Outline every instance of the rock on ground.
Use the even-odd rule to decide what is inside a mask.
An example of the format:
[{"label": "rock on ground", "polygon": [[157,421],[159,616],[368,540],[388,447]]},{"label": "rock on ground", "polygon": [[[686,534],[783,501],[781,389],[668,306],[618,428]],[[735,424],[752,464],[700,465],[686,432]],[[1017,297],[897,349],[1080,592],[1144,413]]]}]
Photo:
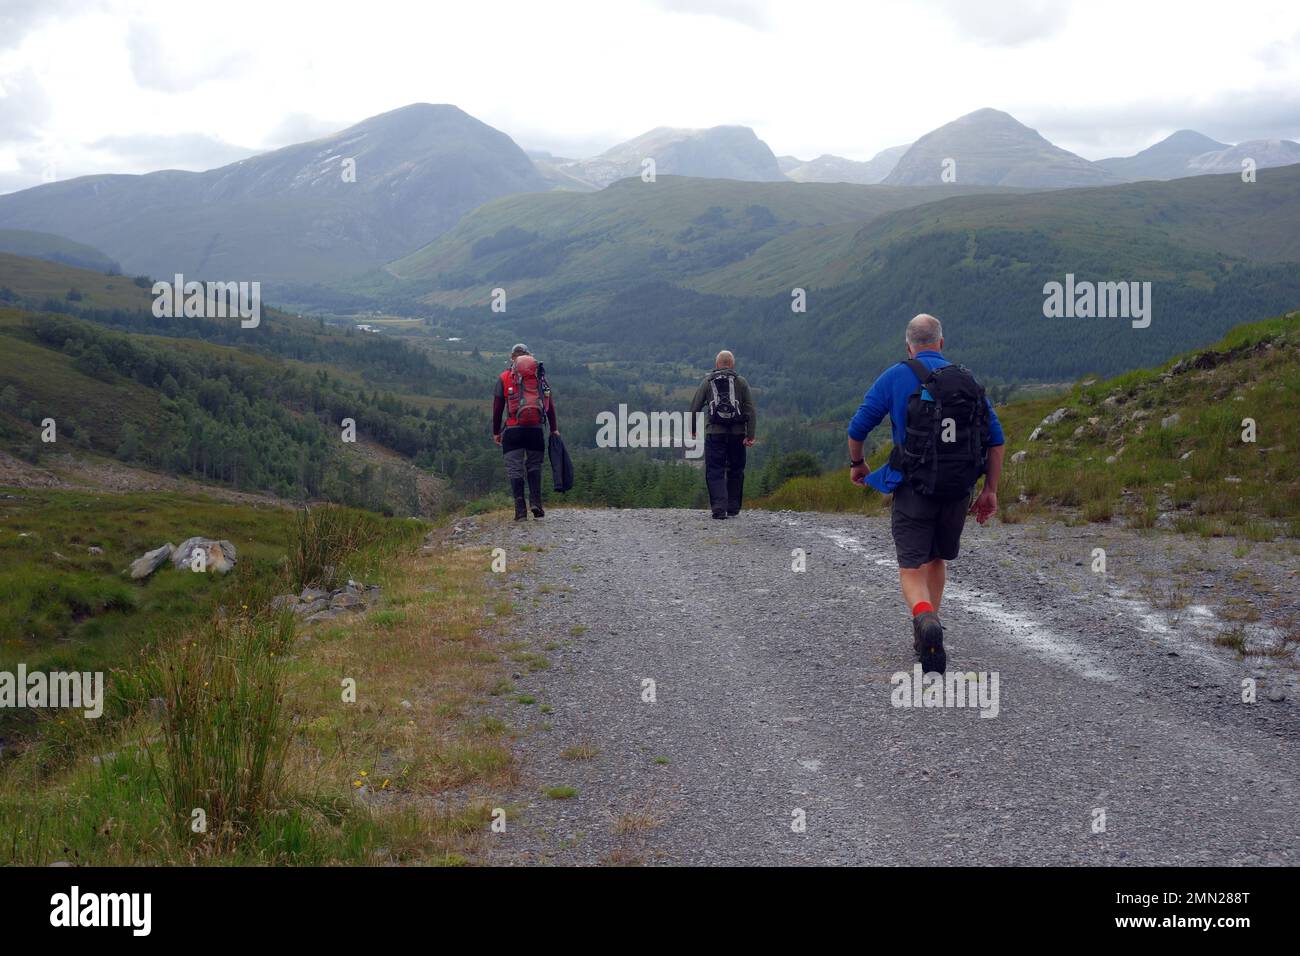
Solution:
[{"label": "rock on ground", "polygon": [[133,561],[130,567],[130,574],[133,579],[142,579],[149,576],[167,561],[174,551],[174,545],[167,543],[152,551],[147,552],[139,558]]}]

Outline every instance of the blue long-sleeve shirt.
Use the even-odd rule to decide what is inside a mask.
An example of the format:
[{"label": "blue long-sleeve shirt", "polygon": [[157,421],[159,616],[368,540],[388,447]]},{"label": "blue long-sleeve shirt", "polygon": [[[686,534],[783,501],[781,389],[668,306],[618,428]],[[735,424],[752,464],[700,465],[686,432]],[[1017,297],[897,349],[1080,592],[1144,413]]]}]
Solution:
[{"label": "blue long-sleeve shirt", "polygon": [[[905,363],[901,362],[884,371],[870,387],[848,427],[848,436],[857,441],[864,441],[870,432],[888,415],[891,420],[892,436],[895,446],[902,446],[905,436],[907,402],[919,385],[917,377]],[[882,493],[892,493],[902,480],[903,475],[886,463],[866,477],[866,483]],[[915,358],[931,369],[951,364],[939,351],[927,350],[917,354]],[[991,446],[1003,445],[1005,440],[1001,425],[990,401],[990,422]]]}]

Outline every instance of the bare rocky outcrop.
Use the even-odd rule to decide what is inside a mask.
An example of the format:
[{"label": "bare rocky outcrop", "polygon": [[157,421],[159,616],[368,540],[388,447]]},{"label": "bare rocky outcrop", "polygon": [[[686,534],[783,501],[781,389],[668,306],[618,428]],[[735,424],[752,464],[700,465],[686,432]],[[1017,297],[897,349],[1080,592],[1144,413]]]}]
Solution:
[{"label": "bare rocky outcrop", "polygon": [[139,580],[149,576],[166,562],[175,549],[171,543],[167,543],[162,546],[146,553],[131,563],[130,574],[133,579]]},{"label": "bare rocky outcrop", "polygon": [[379,585],[371,585],[349,580],[345,586],[331,590],[306,587],[298,594],[283,594],[272,599],[270,606],[274,609],[290,609],[294,615],[308,623],[331,620],[337,617],[351,613],[364,613],[374,607],[380,599],[382,590]]},{"label": "bare rocky outcrop", "polygon": [[[232,570],[237,560],[235,546],[229,540],[216,540],[199,536],[186,539],[178,548],[169,542],[154,550],[147,552],[130,565],[130,574],[133,579],[139,580],[149,577],[170,559],[175,568],[194,571],[200,568],[204,571],[214,571],[224,574]],[[202,562],[196,566],[195,555],[197,551],[203,554]]]},{"label": "bare rocky outcrop", "polygon": [[233,569],[236,561],[236,548],[229,540],[216,540],[199,536],[195,536],[188,539],[175,549],[171,557],[173,565],[179,569],[195,569],[195,552],[202,553],[201,565],[204,569],[224,574]]}]

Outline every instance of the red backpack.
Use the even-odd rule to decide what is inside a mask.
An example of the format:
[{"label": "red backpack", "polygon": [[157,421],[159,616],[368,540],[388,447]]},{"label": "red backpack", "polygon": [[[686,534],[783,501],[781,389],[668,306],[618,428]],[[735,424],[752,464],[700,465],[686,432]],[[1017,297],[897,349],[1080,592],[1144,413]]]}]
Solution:
[{"label": "red backpack", "polygon": [[506,426],[541,426],[545,421],[544,397],[547,390],[541,366],[531,356],[523,355],[502,376],[507,411]]}]

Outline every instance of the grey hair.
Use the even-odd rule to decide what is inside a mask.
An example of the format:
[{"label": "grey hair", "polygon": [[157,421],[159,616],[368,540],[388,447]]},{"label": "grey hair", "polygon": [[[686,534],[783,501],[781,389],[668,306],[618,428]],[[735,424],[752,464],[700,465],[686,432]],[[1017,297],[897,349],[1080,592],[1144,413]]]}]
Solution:
[{"label": "grey hair", "polygon": [[940,321],[931,315],[923,313],[915,316],[909,321],[905,336],[907,344],[915,348],[938,345],[943,336],[943,331]]}]

